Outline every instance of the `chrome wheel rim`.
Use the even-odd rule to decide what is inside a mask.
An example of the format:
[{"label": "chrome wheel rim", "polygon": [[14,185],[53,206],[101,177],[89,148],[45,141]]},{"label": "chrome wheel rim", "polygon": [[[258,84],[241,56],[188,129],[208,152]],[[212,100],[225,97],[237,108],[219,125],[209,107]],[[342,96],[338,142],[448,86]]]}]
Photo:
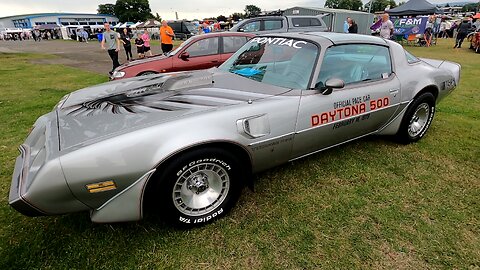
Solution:
[{"label": "chrome wheel rim", "polygon": [[421,103],[417,108],[410,121],[408,128],[408,133],[410,137],[414,137],[419,135],[423,131],[426,126],[428,122],[428,118],[430,113],[430,106],[426,103]]},{"label": "chrome wheel rim", "polygon": [[225,169],[218,165],[213,163],[201,163],[193,166],[184,171],[177,179],[174,186],[172,195],[175,207],[182,213],[192,216],[198,216],[206,214],[217,208],[225,199],[230,187],[230,179]]}]

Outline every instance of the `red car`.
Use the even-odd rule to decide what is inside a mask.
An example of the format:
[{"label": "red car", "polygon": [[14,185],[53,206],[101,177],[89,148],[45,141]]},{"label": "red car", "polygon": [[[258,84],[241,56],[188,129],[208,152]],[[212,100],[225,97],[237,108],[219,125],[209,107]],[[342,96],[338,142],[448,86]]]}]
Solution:
[{"label": "red car", "polygon": [[174,50],[166,55],[159,55],[144,59],[128,62],[116,68],[110,79],[114,80],[150,74],[191,70],[206,69],[222,64],[226,60],[249,40],[256,35],[246,33],[222,32],[217,33],[210,33],[191,37]]}]

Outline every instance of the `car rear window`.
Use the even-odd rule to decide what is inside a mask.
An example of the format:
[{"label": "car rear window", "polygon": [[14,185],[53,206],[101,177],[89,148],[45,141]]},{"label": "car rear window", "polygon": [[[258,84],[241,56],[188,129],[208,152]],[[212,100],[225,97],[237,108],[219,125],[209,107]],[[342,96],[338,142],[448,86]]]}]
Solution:
[{"label": "car rear window", "polygon": [[322,25],[319,19],[315,18],[292,18],[292,22],[294,27],[303,27],[316,26],[320,26]]},{"label": "car rear window", "polygon": [[275,30],[280,29],[284,26],[283,25],[281,20],[265,20],[264,23],[264,30]]},{"label": "car rear window", "polygon": [[242,36],[225,36],[227,37],[223,37],[223,52],[226,53],[232,53],[236,51],[240,48],[247,42],[247,38]]}]

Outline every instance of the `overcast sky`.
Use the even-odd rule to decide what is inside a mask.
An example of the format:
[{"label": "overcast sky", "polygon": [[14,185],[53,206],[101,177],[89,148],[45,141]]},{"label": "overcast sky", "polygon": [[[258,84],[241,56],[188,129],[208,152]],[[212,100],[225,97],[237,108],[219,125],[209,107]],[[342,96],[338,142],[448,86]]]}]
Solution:
[{"label": "overcast sky", "polygon": [[[270,10],[283,9],[298,6],[306,6],[323,7],[326,0],[228,0],[211,0],[203,1],[181,0],[150,0],[150,6],[153,14],[158,13],[163,19],[175,19],[175,11],[177,11],[180,19],[187,19],[202,18],[223,15],[227,16],[235,12],[242,12],[246,5],[250,4],[254,4],[264,10]],[[110,3],[115,3],[115,0],[82,0],[78,1],[66,0],[0,0],[0,17],[32,13],[55,12],[95,13],[99,4]],[[430,0],[431,4],[450,2],[461,2],[469,0]],[[363,2],[368,2],[368,0],[363,0]]]}]

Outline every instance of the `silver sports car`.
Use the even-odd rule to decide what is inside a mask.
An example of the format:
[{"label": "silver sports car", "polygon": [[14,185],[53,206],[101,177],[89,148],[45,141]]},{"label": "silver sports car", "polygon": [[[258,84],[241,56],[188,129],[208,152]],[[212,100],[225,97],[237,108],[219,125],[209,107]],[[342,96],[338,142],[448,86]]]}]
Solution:
[{"label": "silver sports car", "polygon": [[53,111],[40,117],[26,140],[20,147],[20,155],[17,159],[9,196],[10,205],[25,215],[52,215],[89,210],[92,222],[122,222],[142,219],[146,205],[166,220],[178,225],[193,226],[206,223],[224,216],[235,203],[244,185],[251,185],[252,174],[370,134],[394,135],[403,143],[415,142],[425,135],[434,116],[436,104],[451,92],[459,82],[460,67],[457,63],[415,57],[393,42],[372,36],[329,33],[288,33],[255,37],[247,43],[220,67],[208,70],[154,75],[111,82],[76,91],[62,98]]}]

